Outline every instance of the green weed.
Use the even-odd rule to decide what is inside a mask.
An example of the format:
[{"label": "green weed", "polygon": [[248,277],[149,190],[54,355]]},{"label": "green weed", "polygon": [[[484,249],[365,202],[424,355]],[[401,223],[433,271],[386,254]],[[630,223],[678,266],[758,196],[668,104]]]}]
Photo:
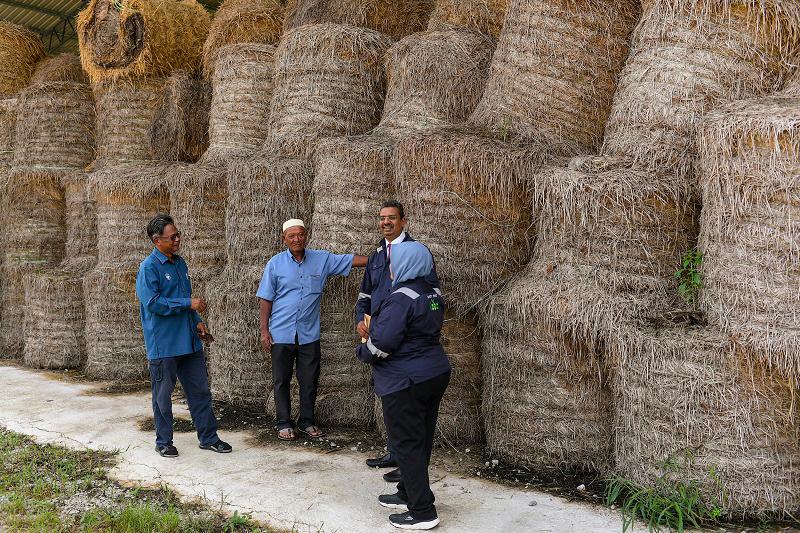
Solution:
[{"label": "green weed", "polygon": [[678,291],[680,295],[690,306],[695,307],[698,293],[703,286],[702,277],[700,270],[702,266],[703,256],[701,251],[694,249],[685,253],[682,259],[680,268],[673,274],[678,282]]}]

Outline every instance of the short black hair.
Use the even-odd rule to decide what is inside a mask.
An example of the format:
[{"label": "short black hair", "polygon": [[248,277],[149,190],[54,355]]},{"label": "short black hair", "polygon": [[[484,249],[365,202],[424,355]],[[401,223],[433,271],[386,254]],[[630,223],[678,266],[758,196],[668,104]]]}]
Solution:
[{"label": "short black hair", "polygon": [[401,202],[394,200],[387,200],[381,205],[381,209],[388,208],[397,208],[401,219],[405,218],[404,208]]},{"label": "short black hair", "polygon": [[170,225],[174,225],[174,221],[168,214],[158,214],[151,220],[149,222],[147,226],[147,235],[152,241],[155,236],[162,234],[166,226]]}]

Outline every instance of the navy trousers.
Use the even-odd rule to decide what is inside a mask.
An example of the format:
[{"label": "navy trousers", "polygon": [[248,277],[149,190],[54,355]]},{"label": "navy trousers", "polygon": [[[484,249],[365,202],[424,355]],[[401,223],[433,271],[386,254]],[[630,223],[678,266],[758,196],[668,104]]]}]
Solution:
[{"label": "navy trousers", "polygon": [[178,378],[184,390],[192,419],[201,445],[210,445],[217,442],[217,421],[213,413],[212,398],[209,387],[204,351],[201,350],[191,354],[148,361],[151,377],[152,401],[157,446],[173,445],[173,435],[172,393]]},{"label": "navy trousers", "polygon": [[278,430],[295,427],[291,416],[291,404],[290,387],[293,371],[296,365],[296,375],[299,387],[299,416],[297,424],[299,428],[303,430],[310,426],[315,425],[315,408],[320,374],[321,358],[320,340],[305,344],[273,344],[271,348],[273,386],[276,409],[277,426]]}]

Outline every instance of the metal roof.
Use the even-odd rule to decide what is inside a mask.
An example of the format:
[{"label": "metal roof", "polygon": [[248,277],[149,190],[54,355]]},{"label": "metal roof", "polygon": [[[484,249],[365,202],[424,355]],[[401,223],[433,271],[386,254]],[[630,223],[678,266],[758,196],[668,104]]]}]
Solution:
[{"label": "metal roof", "polygon": [[[75,17],[88,2],[87,0],[0,0],[0,20],[7,20],[13,23],[27,27],[41,36],[47,50],[52,54],[63,52],[77,52],[78,48],[75,26]],[[199,0],[199,2],[211,10],[216,9],[222,0]]]}]

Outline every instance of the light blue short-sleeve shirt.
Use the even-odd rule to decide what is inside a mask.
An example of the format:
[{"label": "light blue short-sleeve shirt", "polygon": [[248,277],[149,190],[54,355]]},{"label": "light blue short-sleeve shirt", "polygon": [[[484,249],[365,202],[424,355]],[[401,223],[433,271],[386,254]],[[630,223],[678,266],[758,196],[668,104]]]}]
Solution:
[{"label": "light blue short-sleeve shirt", "polygon": [[296,261],[289,250],[273,256],[266,265],[257,293],[258,298],[274,302],[270,319],[269,328],[274,344],[294,344],[296,335],[298,344],[307,344],[320,339],[320,305],[323,290],[328,276],[347,276],[352,268],[353,254],[338,255],[322,250],[307,249],[301,262]]}]

